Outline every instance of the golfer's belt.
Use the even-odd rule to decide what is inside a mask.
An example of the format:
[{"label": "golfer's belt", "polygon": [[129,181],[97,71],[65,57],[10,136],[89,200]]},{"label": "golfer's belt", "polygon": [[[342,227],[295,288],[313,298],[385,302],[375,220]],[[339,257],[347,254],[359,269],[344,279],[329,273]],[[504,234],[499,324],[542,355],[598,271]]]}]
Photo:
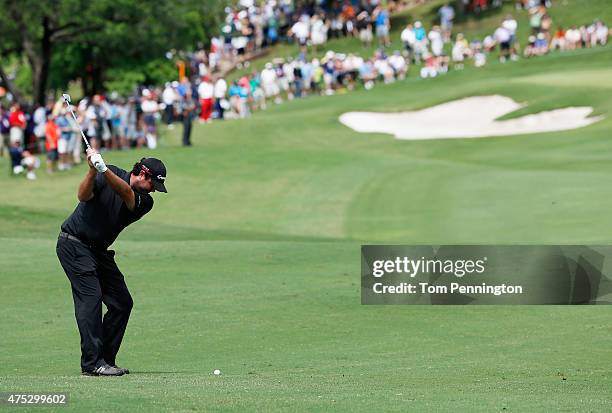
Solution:
[{"label": "golfer's belt", "polygon": [[75,241],[76,242],[80,243],[80,244],[89,248],[91,248],[93,247],[89,245],[78,238],[65,232],[60,232],[59,237],[59,238],[63,238]]}]

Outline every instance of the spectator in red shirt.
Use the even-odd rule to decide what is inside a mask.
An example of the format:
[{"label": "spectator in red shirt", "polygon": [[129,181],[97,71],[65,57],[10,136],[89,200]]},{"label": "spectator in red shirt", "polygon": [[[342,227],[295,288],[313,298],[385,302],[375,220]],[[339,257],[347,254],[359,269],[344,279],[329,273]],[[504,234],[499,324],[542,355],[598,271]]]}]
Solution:
[{"label": "spectator in red shirt", "polygon": [[553,49],[565,50],[566,46],[566,42],[565,41],[566,37],[566,33],[564,29],[562,27],[558,27],[557,31],[555,33],[551,42],[550,48]]},{"label": "spectator in red shirt", "polygon": [[23,143],[24,131],[26,127],[26,119],[24,113],[21,109],[19,103],[15,103],[12,107],[9,115],[10,133],[10,144],[19,143],[20,147]]}]

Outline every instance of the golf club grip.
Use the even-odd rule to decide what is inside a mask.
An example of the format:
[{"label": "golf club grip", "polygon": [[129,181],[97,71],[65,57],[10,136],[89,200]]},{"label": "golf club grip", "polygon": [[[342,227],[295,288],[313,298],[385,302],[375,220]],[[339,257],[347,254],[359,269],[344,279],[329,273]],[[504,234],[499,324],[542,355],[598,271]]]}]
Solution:
[{"label": "golf club grip", "polygon": [[91,149],[91,147],[87,139],[82,130],[81,131],[81,135],[87,148],[87,149]]}]

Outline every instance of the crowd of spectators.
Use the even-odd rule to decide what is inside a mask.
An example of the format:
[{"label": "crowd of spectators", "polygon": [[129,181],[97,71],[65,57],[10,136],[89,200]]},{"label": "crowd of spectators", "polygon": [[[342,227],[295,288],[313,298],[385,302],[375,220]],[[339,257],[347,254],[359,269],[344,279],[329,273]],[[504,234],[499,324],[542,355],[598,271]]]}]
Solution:
[{"label": "crowd of spectators", "polygon": [[[566,29],[559,25],[555,30],[551,30],[553,20],[544,13],[534,12],[535,20],[535,24],[532,24],[532,33],[529,37],[524,53],[525,57],[541,56],[553,50],[559,50],[561,51],[595,47],[599,45],[606,45],[609,37],[609,28],[602,20],[596,20],[589,25],[572,26]],[[538,20],[537,14],[542,14],[541,24],[537,25]]]},{"label": "crowd of spectators", "polygon": [[[210,53],[196,52],[191,64],[191,75],[167,83],[162,87],[138,87],[131,96],[121,97],[114,93],[81,100],[73,109],[76,115],[76,121],[61,101],[49,101],[47,105],[24,110],[16,103],[8,109],[0,106],[0,154],[10,153],[12,173],[24,173],[30,179],[35,179],[35,170],[40,163],[34,154],[46,154],[48,173],[65,170],[82,161],[83,149],[78,125],[83,129],[93,147],[102,151],[141,147],[156,148],[159,139],[158,128],[160,124],[171,130],[177,123],[182,124],[182,144],[190,147],[193,120],[205,123],[232,118],[245,118],[255,111],[266,109],[269,105],[313,95],[329,95],[348,92],[360,86],[370,90],[377,82],[391,83],[405,78],[410,69],[422,78],[436,77],[450,70],[461,70],[468,61],[476,67],[484,66],[492,52],[499,50],[499,61],[517,60],[521,54],[526,57],[540,56],[551,51],[593,47],[607,44],[610,29],[600,20],[587,25],[552,30],[553,22],[545,1],[520,1],[516,5],[528,9],[531,35],[523,49],[517,39],[518,21],[511,15],[507,15],[493,33],[482,38],[469,39],[461,33],[453,33],[454,9],[447,3],[438,10],[439,24],[428,28],[420,21],[409,22],[402,30],[396,50],[390,51],[388,11],[374,1],[365,1],[352,13],[345,9],[353,3],[346,1],[336,9],[339,13],[311,14],[290,11],[289,2],[268,0],[261,9],[246,1],[240,2],[241,8],[228,10],[227,27],[245,34],[246,42],[225,39],[219,47],[213,42]],[[230,82],[215,73],[216,51],[239,55],[241,44],[246,49],[273,43],[276,33],[293,36],[301,48],[296,58],[274,58],[260,71],[253,70]],[[380,46],[371,56],[339,53],[329,50],[320,58],[307,59],[305,47],[318,45],[317,36],[330,33],[335,17],[343,24],[336,24],[337,35],[353,35],[368,43],[377,35]],[[360,13],[368,13],[367,20],[369,27],[359,26]],[[245,25],[255,27],[245,31]],[[269,22],[272,15],[276,23]]]},{"label": "crowd of spectators", "polygon": [[221,31],[222,35],[213,39],[211,51],[209,55],[209,65],[214,72],[221,59],[237,57],[257,51],[280,42],[296,43],[304,50],[310,46],[316,51],[318,47],[326,43],[328,39],[349,36],[358,37],[366,43],[372,43],[375,34],[382,46],[390,43],[389,33],[390,27],[389,14],[397,8],[396,2],[391,1],[384,3],[378,0],[336,0],[325,2],[301,2],[298,8],[292,0],[268,0],[258,3],[254,0],[240,0],[236,7],[227,7],[225,21]]},{"label": "crowd of spectators", "polygon": [[48,173],[70,169],[73,165],[82,162],[83,148],[79,127],[85,132],[92,147],[99,150],[112,150],[146,146],[154,149],[157,145],[157,134],[158,114],[163,105],[159,104],[157,95],[148,89],[140,89],[134,96],[124,99],[112,93],[108,96],[96,95],[91,99],[84,98],[75,106],[70,107],[76,115],[75,120],[63,101],[49,101],[46,106],[36,106],[32,108],[22,108],[19,103],[13,103],[9,109],[0,105],[0,132],[2,136],[0,147],[0,155],[9,154],[11,161],[11,170],[14,175],[25,172],[28,179],[36,179],[35,169],[40,165],[40,161],[34,156],[35,153],[46,154],[47,159],[46,164]]}]

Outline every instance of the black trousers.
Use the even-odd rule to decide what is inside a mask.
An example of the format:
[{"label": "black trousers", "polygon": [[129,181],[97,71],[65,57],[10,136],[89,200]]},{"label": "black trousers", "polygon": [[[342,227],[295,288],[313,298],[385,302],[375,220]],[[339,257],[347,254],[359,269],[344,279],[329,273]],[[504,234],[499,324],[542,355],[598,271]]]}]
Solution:
[{"label": "black trousers", "polygon": [[[114,259],[114,250],[94,250],[77,241],[59,237],[57,244],[56,251],[60,262],[71,284],[75,310],[75,315],[81,339],[81,366],[82,370],[90,371],[106,363],[114,365],[128,322],[133,303],[132,298],[125,283],[123,275],[118,268]],[[102,302],[108,308],[102,319]]]},{"label": "black trousers", "polygon": [[174,121],[174,107],[171,105],[167,105],[165,109],[165,120],[167,125],[171,125]]},{"label": "black trousers", "polygon": [[191,133],[193,118],[191,114],[187,114],[189,115],[184,116],[183,123],[183,129],[182,142],[183,146],[191,146]]}]

